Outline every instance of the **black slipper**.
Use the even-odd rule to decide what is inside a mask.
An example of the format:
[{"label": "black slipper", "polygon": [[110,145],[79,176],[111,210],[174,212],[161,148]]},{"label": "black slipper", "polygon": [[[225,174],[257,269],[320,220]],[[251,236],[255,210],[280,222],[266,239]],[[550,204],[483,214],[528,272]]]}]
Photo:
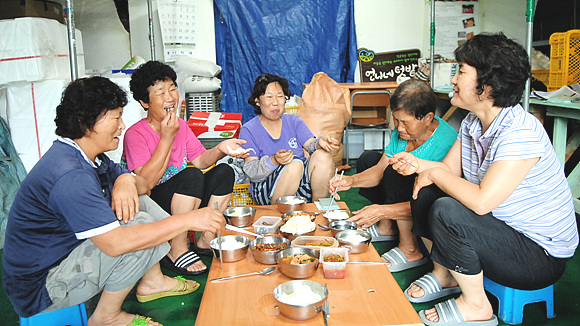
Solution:
[{"label": "black slipper", "polygon": [[175,263],[166,255],[160,260],[160,264],[162,267],[177,273],[181,275],[190,276],[194,276],[203,274],[208,271],[207,266],[204,270],[196,271],[189,271],[187,268],[193,264],[202,260],[194,251],[188,251],[178,257]]},{"label": "black slipper", "polygon": [[213,257],[213,252],[208,248],[199,248],[195,242],[190,242],[190,250],[192,250],[197,254],[209,257]]}]

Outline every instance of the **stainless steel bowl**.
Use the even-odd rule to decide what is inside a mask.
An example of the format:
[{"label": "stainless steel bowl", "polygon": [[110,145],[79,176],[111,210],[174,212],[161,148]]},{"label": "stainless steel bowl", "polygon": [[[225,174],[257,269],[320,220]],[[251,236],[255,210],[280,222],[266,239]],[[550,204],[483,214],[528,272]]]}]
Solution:
[{"label": "stainless steel bowl", "polygon": [[261,244],[286,244],[289,249],[291,245],[291,241],[283,237],[269,236],[265,236],[267,237],[257,238],[250,243],[250,249],[253,256],[256,261],[262,264],[273,265],[277,264],[276,257],[277,253],[281,251],[281,250],[264,251],[255,249],[256,245]]},{"label": "stainless steel bowl", "polygon": [[[322,284],[308,280],[295,280],[283,283],[279,285],[274,289],[273,294],[277,302],[278,307],[282,315],[290,319],[297,320],[307,320],[312,318],[322,311],[322,307],[328,296],[328,291]],[[321,300],[312,303],[300,304],[289,304],[279,300],[284,293],[290,295],[303,286],[309,286],[313,292],[321,296]]]},{"label": "stainless steel bowl", "polygon": [[283,229],[283,225],[292,217],[296,215],[309,215],[311,216],[311,220],[314,221],[316,217],[312,212],[299,211],[295,211],[290,213],[286,213],[281,216],[282,220],[282,223],[279,229],[280,232],[283,236],[291,241],[300,236],[313,236],[315,232],[316,228],[315,224],[315,228],[311,231],[304,233],[293,233],[285,232],[281,229]]},{"label": "stainless steel bowl", "polygon": [[281,213],[288,213],[302,210],[307,200],[306,198],[299,196],[285,196],[277,199],[276,204],[278,208]]},{"label": "stainless steel bowl", "polygon": [[232,225],[239,227],[245,227],[251,225],[253,222],[256,209],[252,207],[243,206],[245,207],[232,207],[225,210],[222,213],[226,219],[226,221]]},{"label": "stainless steel bowl", "polygon": [[333,236],[336,236],[337,233],[341,231],[348,230],[355,230],[358,228],[358,224],[355,222],[350,221],[346,220],[336,220],[338,221],[333,221],[329,223],[329,227]]},{"label": "stainless steel bowl", "polygon": [[[280,270],[282,274],[290,278],[296,279],[300,279],[307,278],[314,275],[319,264],[320,253],[316,250],[307,248],[291,248],[280,251],[276,256],[276,260]],[[295,254],[306,254],[316,259],[312,262],[304,264],[292,264],[286,263],[282,261],[283,258]]]},{"label": "stainless steel bowl", "polygon": [[[240,248],[234,249],[227,249],[222,246],[223,262],[233,262],[241,260],[245,258],[250,244],[250,239],[247,237],[239,235],[227,235],[221,237],[222,241],[222,244],[232,238],[236,241],[244,244],[244,246]],[[210,247],[215,257],[218,259],[220,258],[220,254],[218,241],[217,237],[210,242]]]},{"label": "stainless steel bowl", "polygon": [[[362,230],[345,230],[337,233],[335,237],[339,242],[339,246],[348,248],[350,254],[357,253],[361,253],[367,250],[371,241],[372,237],[370,233],[366,231]],[[354,239],[358,238],[360,240],[353,241],[353,237]]]},{"label": "stainless steel bowl", "polygon": [[352,212],[346,209],[333,209],[335,210],[330,210],[327,212],[323,213],[323,215],[328,221],[330,223],[334,221],[345,220],[351,217],[352,217]]}]

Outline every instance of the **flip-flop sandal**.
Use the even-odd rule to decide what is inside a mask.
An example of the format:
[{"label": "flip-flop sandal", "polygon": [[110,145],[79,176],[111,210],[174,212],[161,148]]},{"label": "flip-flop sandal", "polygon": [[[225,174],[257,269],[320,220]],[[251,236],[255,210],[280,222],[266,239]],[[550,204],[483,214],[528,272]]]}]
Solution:
[{"label": "flip-flop sandal", "polygon": [[206,256],[209,257],[213,257],[213,252],[208,248],[200,248],[196,245],[198,244],[193,242],[191,243],[190,244],[190,249],[196,253],[200,255]]},{"label": "flip-flop sandal", "polygon": [[449,300],[439,303],[434,306],[438,314],[439,318],[439,322],[433,322],[427,319],[425,314],[425,310],[419,311],[419,316],[422,321],[425,325],[434,326],[438,325],[469,326],[494,326],[498,325],[498,319],[494,314],[490,319],[483,321],[473,321],[465,322],[457,306],[455,299],[449,299]]},{"label": "flip-flop sandal", "polygon": [[362,229],[370,233],[372,237],[371,242],[373,242],[394,241],[398,239],[398,235],[382,235],[378,229],[377,225],[373,224],[372,226],[366,229]]},{"label": "flip-flop sandal", "polygon": [[170,258],[166,254],[160,261],[160,265],[165,268],[179,274],[189,276],[194,276],[203,274],[208,271],[207,266],[205,269],[197,271],[189,271],[188,268],[190,266],[201,260],[201,259],[194,251],[188,251],[178,257],[175,262],[172,262]]},{"label": "flip-flop sandal", "polygon": [[[138,315],[135,315],[135,317],[131,322],[131,323],[126,326],[146,326],[150,321],[153,322],[154,322],[151,317],[146,317]],[[159,326],[164,326],[160,323],[158,323]]]},{"label": "flip-flop sandal", "polygon": [[200,283],[196,282],[196,285],[192,285],[189,281],[180,276],[175,277],[178,281],[176,285],[170,290],[164,292],[145,295],[136,294],[137,300],[142,303],[147,302],[158,299],[171,296],[176,296],[188,294],[194,292],[199,289]]},{"label": "flip-flop sandal", "polygon": [[[459,286],[447,288],[442,288],[441,284],[435,275],[431,272],[426,274],[422,277],[413,282],[404,292],[404,293],[408,300],[412,303],[424,303],[428,302],[447,296],[455,294],[462,292]],[[425,293],[423,297],[417,298],[413,297],[408,294],[409,290],[414,283],[423,289]]]},{"label": "flip-flop sandal", "polygon": [[394,248],[385,253],[381,256],[390,262],[391,266],[388,268],[390,272],[398,272],[406,270],[424,265],[428,263],[430,259],[428,257],[424,257],[417,261],[409,261],[404,254],[398,247],[394,247]]}]

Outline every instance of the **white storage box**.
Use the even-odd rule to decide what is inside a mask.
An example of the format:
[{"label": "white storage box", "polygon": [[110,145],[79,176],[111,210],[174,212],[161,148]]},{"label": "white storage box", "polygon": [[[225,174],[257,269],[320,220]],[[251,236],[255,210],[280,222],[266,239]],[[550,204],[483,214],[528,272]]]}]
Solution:
[{"label": "white storage box", "polygon": [[126,128],[119,137],[120,141],[117,149],[112,151],[106,152],[107,156],[116,163],[120,162],[122,157],[123,149],[124,136],[128,128],[140,120],[146,117],[146,112],[141,105],[141,104],[134,99],[129,88],[129,84],[131,76],[123,73],[118,73],[111,76],[105,76],[125,90],[128,99],[128,103],[124,108],[122,118]]},{"label": "white storage box", "polygon": [[434,68],[434,76],[433,87],[446,86],[452,86],[451,80],[455,75],[458,71],[458,63],[454,62],[446,63],[448,62],[437,63],[436,61]]},{"label": "white storage box", "polygon": [[261,216],[257,221],[253,223],[254,232],[258,234],[273,234],[276,232],[282,221],[281,217],[269,216]]},{"label": "white storage box", "polygon": [[[69,79],[54,79],[35,82],[26,82],[12,83],[0,89],[0,115],[8,125],[15,148],[28,173],[44,153],[51,147],[53,142],[57,137],[55,133],[56,126],[54,120],[56,116],[56,108],[60,102],[63,91],[69,83]],[[127,128],[146,116],[146,112],[142,109],[141,105],[132,98],[128,89],[130,76],[122,75],[115,75],[109,78],[128,92],[128,103],[123,112],[123,120]],[[120,162],[123,148],[122,141],[125,131],[122,133],[119,146],[116,150],[105,153],[115,162]]]},{"label": "white storage box", "polygon": [[[67,27],[54,19],[27,17],[12,19],[0,20],[0,68],[0,85],[12,82],[27,81],[36,81],[50,79],[61,79],[70,78],[70,66]],[[78,71],[81,76],[85,74],[85,66],[81,32],[77,29],[75,33]]]},{"label": "white storage box", "polygon": [[44,153],[49,149],[56,138],[55,131],[56,127],[54,120],[56,116],[56,107],[60,102],[62,92],[69,83],[69,79],[54,79],[30,83],[23,82],[12,84],[5,88],[5,92],[0,93],[0,100],[5,106],[2,115],[8,125],[15,148],[28,173]]}]

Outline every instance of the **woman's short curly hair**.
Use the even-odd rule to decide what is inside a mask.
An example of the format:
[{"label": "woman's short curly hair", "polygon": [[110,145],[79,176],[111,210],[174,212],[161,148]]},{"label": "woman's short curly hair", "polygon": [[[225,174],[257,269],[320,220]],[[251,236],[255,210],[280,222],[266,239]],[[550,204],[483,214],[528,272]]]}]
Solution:
[{"label": "woman's short curly hair", "polygon": [[[148,62],[139,67],[131,74],[130,87],[133,97],[137,102],[142,101],[147,104],[150,101],[148,88],[158,82],[161,81],[172,80],[176,87],[178,86],[176,81],[177,77],[175,70],[167,64],[157,61],[148,61]],[[148,111],[145,107],[144,111]]]},{"label": "woman's short curly hair", "polygon": [[253,91],[251,95],[248,99],[248,103],[255,108],[254,112],[257,114],[261,114],[261,108],[257,105],[256,101],[260,96],[265,94],[267,86],[271,83],[277,82],[282,88],[282,89],[287,101],[292,94],[289,89],[289,82],[283,77],[272,74],[266,73],[257,77],[253,87]]},{"label": "woman's short curly hair", "polygon": [[84,78],[78,79],[70,83],[65,90],[62,96],[60,104],[56,107],[56,129],[55,133],[59,136],[74,139],[79,139],[86,135],[87,131],[92,131],[95,124],[108,111],[123,107],[127,105],[127,95],[121,87],[108,79],[100,76]]},{"label": "woman's short curly hair", "polygon": [[400,84],[394,92],[390,100],[390,106],[392,111],[403,110],[412,115],[417,119],[423,119],[427,114],[431,112],[435,113],[437,101],[437,96],[432,89],[426,82],[420,80],[410,79]]},{"label": "woman's short curly hair", "polygon": [[531,76],[531,70],[528,56],[525,49],[521,45],[510,39],[500,32],[496,34],[485,33],[477,34],[459,47],[454,52],[456,59],[459,63],[465,63],[477,69],[477,94],[483,94],[485,85],[490,86],[492,90],[490,95],[494,101],[494,105],[500,107],[508,107],[513,106],[520,102],[527,81]]}]

